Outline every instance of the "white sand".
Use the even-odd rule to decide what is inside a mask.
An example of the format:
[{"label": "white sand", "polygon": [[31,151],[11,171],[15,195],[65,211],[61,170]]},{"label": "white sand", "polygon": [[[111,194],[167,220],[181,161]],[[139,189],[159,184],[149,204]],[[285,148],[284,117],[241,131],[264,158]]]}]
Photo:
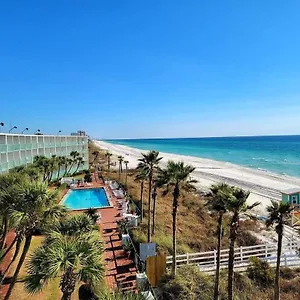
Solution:
[{"label": "white sand", "polygon": [[[290,188],[300,187],[300,178],[296,178],[287,176],[280,175],[269,172],[248,168],[225,162],[216,161],[202,158],[165,153],[159,153],[163,157],[161,165],[164,166],[168,160],[181,161],[193,165],[196,169],[193,174],[193,178],[199,181],[198,185],[200,189],[207,190],[212,183],[225,182],[231,185],[238,186],[251,192],[247,202],[252,203],[256,201],[262,202],[257,211],[257,213],[264,215],[266,214],[265,208],[269,204],[271,199],[277,200],[281,200],[281,191]],[[128,162],[128,168],[134,168],[137,166],[138,160],[141,156],[141,152],[147,152],[147,151],[120,145],[112,144],[101,141],[94,141],[101,149],[108,150],[114,155],[123,155]]]}]

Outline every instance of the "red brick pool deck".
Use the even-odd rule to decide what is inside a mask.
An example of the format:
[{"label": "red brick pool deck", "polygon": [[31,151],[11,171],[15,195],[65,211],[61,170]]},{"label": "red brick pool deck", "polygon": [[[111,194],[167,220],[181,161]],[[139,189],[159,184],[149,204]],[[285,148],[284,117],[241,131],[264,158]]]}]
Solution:
[{"label": "red brick pool deck", "polygon": [[[99,223],[104,243],[105,275],[105,279],[108,286],[111,290],[119,288],[122,292],[131,291],[136,291],[136,268],[133,260],[129,259],[122,247],[122,242],[118,234],[117,221],[121,219],[120,212],[117,205],[117,198],[113,195],[108,187],[105,188],[110,197],[110,201],[113,207],[100,209],[101,219]],[[93,182],[92,187],[103,187],[104,185],[98,182]]]}]

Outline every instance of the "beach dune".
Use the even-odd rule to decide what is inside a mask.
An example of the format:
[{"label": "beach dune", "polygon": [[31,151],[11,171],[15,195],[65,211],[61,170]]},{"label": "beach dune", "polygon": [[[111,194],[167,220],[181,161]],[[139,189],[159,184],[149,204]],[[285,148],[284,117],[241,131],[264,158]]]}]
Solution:
[{"label": "beach dune", "polygon": [[[257,209],[257,213],[261,215],[266,215],[266,206],[270,204],[270,199],[281,201],[281,191],[291,188],[300,187],[300,178],[297,178],[249,168],[244,167],[230,163],[190,156],[187,156],[161,152],[160,154],[163,158],[161,162],[162,166],[165,166],[168,160],[181,161],[192,165],[196,168],[192,176],[198,181],[198,189],[207,190],[211,184],[221,182],[240,187],[251,192],[251,193],[248,199],[249,204],[258,201],[262,203]],[[102,141],[94,141],[99,148],[110,151],[114,155],[123,155],[128,162],[128,168],[135,168],[142,153],[147,152],[147,151],[116,144],[112,144]]]}]

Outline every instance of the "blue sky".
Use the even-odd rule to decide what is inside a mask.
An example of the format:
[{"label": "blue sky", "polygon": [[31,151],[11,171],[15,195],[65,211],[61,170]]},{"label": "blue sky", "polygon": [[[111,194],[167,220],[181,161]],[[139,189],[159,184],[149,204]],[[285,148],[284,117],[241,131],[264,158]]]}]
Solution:
[{"label": "blue sky", "polygon": [[92,137],[109,138],[213,136],[283,134],[300,134],[300,23],[299,19],[300,1],[256,0],[196,1],[122,1],[32,1],[3,1],[0,5],[0,122],[5,122],[7,131],[10,124],[18,126],[18,131],[28,126],[32,132],[38,128],[44,133],[56,133],[59,129],[65,133],[84,128]]}]

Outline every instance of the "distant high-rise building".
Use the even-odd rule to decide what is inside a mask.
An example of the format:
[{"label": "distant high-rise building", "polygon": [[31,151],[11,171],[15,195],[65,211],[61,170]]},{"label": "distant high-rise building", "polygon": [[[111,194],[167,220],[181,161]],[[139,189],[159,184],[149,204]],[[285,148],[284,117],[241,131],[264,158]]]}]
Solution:
[{"label": "distant high-rise building", "polygon": [[87,136],[85,131],[83,130],[78,130],[77,132],[73,133],[71,133],[71,136]]}]

